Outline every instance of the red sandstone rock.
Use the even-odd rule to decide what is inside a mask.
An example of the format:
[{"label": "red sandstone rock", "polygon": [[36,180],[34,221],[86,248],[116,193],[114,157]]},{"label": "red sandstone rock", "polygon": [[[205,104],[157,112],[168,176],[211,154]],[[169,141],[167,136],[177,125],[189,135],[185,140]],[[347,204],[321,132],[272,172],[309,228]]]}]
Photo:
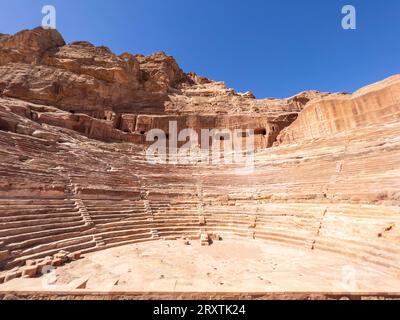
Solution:
[{"label": "red sandstone rock", "polygon": [[[0,36],[0,246],[0,270],[8,273],[0,275],[7,281],[23,273],[12,269],[24,265],[27,259],[36,261],[39,275],[45,266],[60,265],[69,257],[80,258],[81,254],[114,246],[165,239],[198,239],[201,233],[201,243],[207,245],[213,239],[237,237],[267,241],[315,253],[336,254],[378,269],[387,276],[399,273],[400,129],[399,115],[400,105],[399,75],[348,95],[308,91],[287,99],[257,99],[250,93],[238,93],[222,84],[181,70],[173,58],[161,53],[147,57],[128,54],[117,56],[104,47],[78,42],[66,45],[57,32],[36,29],[11,36]],[[144,134],[154,128],[167,129],[170,120],[178,122],[178,129],[227,128],[255,129],[257,150],[252,173],[241,174],[238,165],[151,165],[146,161]]]},{"label": "red sandstone rock", "polygon": [[81,257],[82,253],[80,252],[77,252],[73,253],[73,256],[75,260],[79,260]]},{"label": "red sandstone rock", "polygon": [[26,266],[21,269],[22,273],[22,277],[27,278],[31,278],[36,276],[38,271],[38,266],[36,265],[32,265],[34,266]]},{"label": "red sandstone rock", "polygon": [[45,53],[51,50],[53,50],[65,45],[65,43],[61,35],[55,30],[47,30],[40,27],[33,30],[28,30],[22,31],[12,36],[7,36],[3,35],[0,39],[0,65],[4,65],[11,62],[22,62],[30,64],[33,63],[40,63]]},{"label": "red sandstone rock", "polygon": [[60,252],[60,253],[55,254],[53,258],[53,260],[60,260],[64,263],[68,261],[68,253],[64,252]]},{"label": "red sandstone rock", "polygon": [[64,259],[60,258],[53,258],[53,260],[51,262],[51,266],[58,267],[58,266],[62,266],[64,263]]}]

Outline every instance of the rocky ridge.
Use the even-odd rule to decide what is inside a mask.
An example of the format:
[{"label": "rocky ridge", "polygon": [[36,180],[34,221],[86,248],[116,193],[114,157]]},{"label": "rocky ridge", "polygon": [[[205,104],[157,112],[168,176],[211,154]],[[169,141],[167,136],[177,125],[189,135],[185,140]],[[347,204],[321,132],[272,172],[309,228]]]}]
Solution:
[{"label": "rocky ridge", "polygon": [[[13,36],[5,36],[0,39],[0,97],[9,99],[3,101],[3,107],[13,98],[48,108],[25,106],[25,113],[30,114],[33,121],[79,131],[91,138],[108,142],[113,141],[144,142],[144,134],[157,123],[166,128],[169,120],[180,118],[180,129],[191,127],[199,130],[201,127],[221,128],[242,126],[242,121],[237,120],[243,116],[248,121],[246,127],[262,131],[266,129],[265,137],[259,142],[260,146],[271,146],[280,130],[289,125],[308,102],[327,95],[316,91],[304,92],[287,99],[265,99],[257,100],[250,92],[242,94],[226,87],[224,83],[212,81],[192,73],[184,73],[173,58],[162,52],[147,56],[125,53],[118,56],[104,46],[96,47],[89,43],[81,41],[66,44],[58,31],[39,28],[32,30],[22,31]],[[13,109],[14,101],[8,106]]]},{"label": "rocky ridge", "polygon": [[[23,274],[20,269],[32,260],[39,263],[62,252],[86,254],[90,252],[133,243],[170,239],[198,240],[216,235],[225,241],[235,237],[252,240],[257,239],[295,248],[309,253],[338,255],[378,270],[387,281],[399,278],[400,174],[400,76],[395,76],[360,90],[352,95],[305,92],[288,99],[255,99],[251,93],[239,94],[220,83],[181,70],[174,59],[160,52],[149,57],[127,54],[117,56],[105,47],[96,47],[86,42],[66,44],[58,32],[39,28],[22,32],[12,36],[0,35],[0,221],[0,282]],[[179,127],[256,129],[255,171],[249,173],[238,164],[154,165],[146,161],[143,136],[152,128],[166,128],[168,120],[178,120]],[[361,287],[365,291],[374,289]]]}]

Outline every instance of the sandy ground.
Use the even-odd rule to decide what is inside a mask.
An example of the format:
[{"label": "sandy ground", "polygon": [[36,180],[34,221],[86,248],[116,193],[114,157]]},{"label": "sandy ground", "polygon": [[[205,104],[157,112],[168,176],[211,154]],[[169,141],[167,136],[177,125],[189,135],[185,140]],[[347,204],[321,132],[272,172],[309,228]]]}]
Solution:
[{"label": "sandy ground", "polygon": [[208,247],[203,247],[195,240],[188,246],[181,241],[160,241],[129,245],[88,254],[82,259],[59,268],[49,275],[33,279],[16,279],[0,286],[0,291],[17,290],[50,291],[82,289],[95,291],[144,292],[319,292],[399,292],[400,280],[392,274],[387,274],[376,266],[351,262],[342,257],[324,252],[316,252],[296,249],[254,240],[239,239],[216,242]]}]

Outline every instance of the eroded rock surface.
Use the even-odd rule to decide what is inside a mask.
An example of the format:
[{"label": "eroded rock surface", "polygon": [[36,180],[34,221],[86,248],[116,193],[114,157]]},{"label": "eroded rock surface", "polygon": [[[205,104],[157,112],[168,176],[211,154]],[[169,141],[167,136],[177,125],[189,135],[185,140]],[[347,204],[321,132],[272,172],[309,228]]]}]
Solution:
[{"label": "eroded rock surface", "polygon": [[334,134],[342,133],[362,127],[378,124],[386,123],[387,125],[399,122],[400,116],[400,76],[396,75],[376,84],[361,89],[353,94],[345,97],[341,96],[337,97],[333,95],[312,101],[307,106],[301,113],[299,117],[291,126],[286,128],[279,137],[279,141],[283,143],[291,143],[296,142],[300,143],[310,140],[324,138]]},{"label": "eroded rock surface", "polygon": [[[242,94],[226,87],[224,83],[212,81],[192,73],[184,73],[173,58],[162,52],[147,56],[126,53],[117,56],[104,46],[97,47],[87,42],[79,41],[67,45],[57,31],[38,29],[23,31],[13,36],[6,36],[0,40],[0,95],[42,105],[54,107],[54,111],[47,110],[47,114],[40,117],[40,121],[78,131],[100,141],[134,141],[139,143],[145,133],[153,128],[153,123],[166,128],[171,118],[161,117],[167,115],[172,117],[191,116],[180,121],[179,131],[188,127],[199,130],[203,128],[246,128],[265,132],[257,143],[259,147],[271,146],[280,131],[296,119],[298,113],[310,101],[327,95],[315,91],[305,92],[288,99],[267,99],[257,100],[250,92]],[[79,124],[71,128],[69,114],[79,114]],[[144,118],[136,115],[147,115],[146,123],[142,122]],[[90,134],[94,130],[96,134]]]},{"label": "eroded rock surface", "polygon": [[[15,275],[22,275],[20,268],[30,261],[57,255],[60,251],[88,253],[122,245],[166,239],[200,240],[201,234],[216,235],[224,241],[237,237],[251,241],[255,239],[294,248],[311,257],[322,252],[324,257],[345,259],[349,264],[362,265],[380,273],[387,283],[400,276],[400,127],[399,116],[400,104],[399,75],[360,90],[352,95],[305,92],[288,99],[255,99],[251,93],[240,94],[220,83],[181,70],[172,57],[159,53],[147,57],[128,54],[117,56],[105,47],[96,47],[84,41],[66,45],[58,32],[36,29],[0,38],[0,223],[0,282]],[[254,171],[248,172],[241,164],[155,165],[146,161],[144,139],[145,133],[154,128],[168,129],[169,120],[177,120],[179,128],[255,128],[257,149],[254,161]],[[357,290],[374,291],[372,285]]]}]

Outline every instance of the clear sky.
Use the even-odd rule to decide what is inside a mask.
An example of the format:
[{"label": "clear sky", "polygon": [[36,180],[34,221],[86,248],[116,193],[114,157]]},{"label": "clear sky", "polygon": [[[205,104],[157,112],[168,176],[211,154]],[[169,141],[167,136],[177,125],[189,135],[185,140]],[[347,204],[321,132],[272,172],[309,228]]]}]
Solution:
[{"label": "clear sky", "polygon": [[[96,45],[106,45],[117,53],[127,52],[149,54],[160,50],[174,56],[185,72],[193,71],[215,80],[225,81],[227,85],[241,92],[252,90],[258,98],[271,97],[286,97],[308,89],[352,92],[363,86],[400,72],[400,0],[211,0],[64,0],[0,0],[0,33],[12,34],[18,31],[40,25],[42,18],[41,9],[43,5],[51,4],[57,8],[57,28],[63,35],[66,41],[87,40]],[[357,30],[344,30],[341,26],[342,15],[341,10],[345,4],[352,4],[357,9]]]}]

